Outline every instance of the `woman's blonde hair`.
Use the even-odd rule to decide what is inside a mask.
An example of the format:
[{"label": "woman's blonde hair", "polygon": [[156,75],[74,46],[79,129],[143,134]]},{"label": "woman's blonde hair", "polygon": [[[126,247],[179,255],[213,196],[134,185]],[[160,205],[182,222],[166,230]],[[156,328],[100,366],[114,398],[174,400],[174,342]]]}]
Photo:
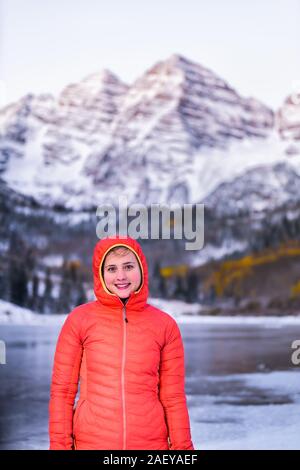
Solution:
[{"label": "woman's blonde hair", "polygon": [[[124,246],[116,246],[109,251],[105,257],[105,259],[108,255],[109,254],[114,253],[118,256],[123,256],[132,251],[128,248]],[[105,260],[104,261],[105,263]]]}]

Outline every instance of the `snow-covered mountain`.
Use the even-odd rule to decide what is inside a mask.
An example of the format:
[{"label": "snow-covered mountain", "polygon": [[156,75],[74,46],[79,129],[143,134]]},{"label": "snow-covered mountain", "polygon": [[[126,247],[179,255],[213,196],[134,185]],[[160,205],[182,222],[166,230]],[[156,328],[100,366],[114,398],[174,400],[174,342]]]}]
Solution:
[{"label": "snow-covered mountain", "polygon": [[19,101],[8,106],[0,112],[0,127],[1,131],[0,148],[0,167],[3,179],[14,189],[25,195],[33,196],[41,203],[51,206],[55,204],[64,205],[80,209],[80,202],[84,203],[84,197],[81,201],[75,199],[80,192],[80,185],[88,182],[88,178],[83,177],[82,170],[93,147],[102,147],[108,139],[111,123],[117,114],[123,97],[127,90],[126,86],[107,70],[97,74],[91,75],[78,84],[73,84],[66,87],[57,98],[47,95],[27,95]]},{"label": "snow-covered mountain", "polygon": [[294,166],[287,162],[281,162],[273,165],[262,165],[259,169],[256,167],[245,172],[228,183],[223,183],[204,200],[205,206],[211,210],[214,210],[215,215],[225,217],[233,217],[248,214],[254,215],[268,211],[273,211],[287,206],[294,207],[298,207],[298,212],[300,212],[300,173],[295,171]]},{"label": "snow-covered mountain", "polygon": [[[118,195],[126,195],[129,202],[159,203],[168,202],[198,202],[203,200],[221,184],[232,181],[249,170],[292,160],[293,170],[298,171],[295,153],[298,132],[292,123],[294,152],[292,157],[290,136],[285,140],[290,125],[287,117],[291,105],[289,99],[277,114],[277,128],[273,111],[255,99],[241,97],[232,87],[213,72],[181,56],[175,55],[158,63],[148,70],[129,87],[108,71],[91,75],[79,83],[67,86],[57,98],[47,95],[28,95],[0,111],[0,166],[2,177],[12,189],[22,194],[34,197],[39,203],[51,206],[57,205],[78,210],[94,207],[104,202],[118,203]],[[292,103],[293,109],[299,109],[299,105]]]}]

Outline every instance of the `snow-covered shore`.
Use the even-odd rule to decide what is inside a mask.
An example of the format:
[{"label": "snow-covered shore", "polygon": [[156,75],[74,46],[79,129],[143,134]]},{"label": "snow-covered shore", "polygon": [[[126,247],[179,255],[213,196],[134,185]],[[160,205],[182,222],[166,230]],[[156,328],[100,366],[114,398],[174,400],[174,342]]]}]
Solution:
[{"label": "snow-covered shore", "polygon": [[[238,316],[215,316],[201,315],[201,306],[198,304],[189,304],[182,301],[172,300],[166,300],[150,298],[149,303],[159,308],[168,313],[175,318],[177,322],[182,323],[224,324],[241,324],[271,326],[275,326],[294,325],[292,324],[300,325],[300,316],[251,316],[242,315]],[[0,324],[33,325],[58,325],[62,324],[66,318],[67,314],[39,314],[28,309],[24,308],[0,299]]]},{"label": "snow-covered shore", "polygon": [[58,324],[62,324],[65,319],[67,315],[45,314],[39,314],[29,309],[25,308],[19,306],[3,300],[0,300],[0,324],[30,325],[37,325]]},{"label": "snow-covered shore", "polygon": [[[208,382],[214,381],[216,389],[221,386],[224,390],[221,397],[216,395],[205,395],[189,397],[192,434],[196,449],[211,450],[285,450],[300,449],[300,443],[299,434],[300,430],[299,419],[300,402],[299,385],[300,371],[296,370],[286,371],[277,371],[266,373],[241,374],[204,378]],[[236,381],[241,384],[240,389],[233,394],[230,388],[229,384]],[[253,400],[253,393],[256,400],[260,397],[262,402],[257,404]],[[229,388],[228,394],[224,391]]]}]

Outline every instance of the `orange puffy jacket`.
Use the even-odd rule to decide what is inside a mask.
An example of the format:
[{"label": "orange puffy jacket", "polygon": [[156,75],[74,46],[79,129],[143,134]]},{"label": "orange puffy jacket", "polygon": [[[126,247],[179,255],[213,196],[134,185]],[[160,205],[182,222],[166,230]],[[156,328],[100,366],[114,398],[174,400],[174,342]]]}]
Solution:
[{"label": "orange puffy jacket", "polygon": [[[93,257],[94,290],[97,300],[77,307],[69,314],[61,330],[56,347],[52,376],[49,406],[49,425],[50,449],[83,449],[94,450],[135,449],[175,450],[193,449],[184,385],[185,378],[183,345],[180,331],[174,319],[169,315],[147,303],[148,291],[148,270],[145,256],[136,239],[116,237],[103,239],[96,244]],[[119,297],[107,290],[101,275],[101,267],[108,250],[117,245],[125,245],[134,252],[140,264],[142,275],[142,284],[138,291],[132,292],[125,306]],[[74,403],[80,379],[80,396],[74,410]]]}]

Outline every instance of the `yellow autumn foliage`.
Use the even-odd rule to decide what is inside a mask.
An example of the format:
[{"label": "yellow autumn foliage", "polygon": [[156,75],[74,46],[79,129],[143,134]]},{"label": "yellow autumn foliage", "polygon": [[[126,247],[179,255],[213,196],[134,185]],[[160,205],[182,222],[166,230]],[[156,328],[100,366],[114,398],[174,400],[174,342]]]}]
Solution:
[{"label": "yellow autumn foliage", "polygon": [[167,278],[174,276],[184,276],[186,275],[188,270],[188,266],[186,265],[178,265],[176,266],[170,266],[164,267],[160,269],[160,273],[162,277]]},{"label": "yellow autumn foliage", "polygon": [[[300,256],[300,246],[299,242],[293,242],[293,241],[286,244],[281,244],[278,248],[271,250],[271,249],[263,253],[255,255],[249,255],[237,260],[228,260],[221,263],[219,269],[213,272],[207,282],[205,287],[214,287],[217,296],[222,296],[227,289],[229,288],[233,289],[236,294],[238,291],[242,281],[253,272],[253,268],[260,265],[264,265],[276,262],[282,258],[289,257],[295,257]],[[298,288],[300,294],[300,281],[292,288],[292,292],[298,295]]]},{"label": "yellow autumn foliage", "polygon": [[294,298],[300,296],[300,281],[299,281],[291,287],[291,291],[290,294],[292,298]]}]

